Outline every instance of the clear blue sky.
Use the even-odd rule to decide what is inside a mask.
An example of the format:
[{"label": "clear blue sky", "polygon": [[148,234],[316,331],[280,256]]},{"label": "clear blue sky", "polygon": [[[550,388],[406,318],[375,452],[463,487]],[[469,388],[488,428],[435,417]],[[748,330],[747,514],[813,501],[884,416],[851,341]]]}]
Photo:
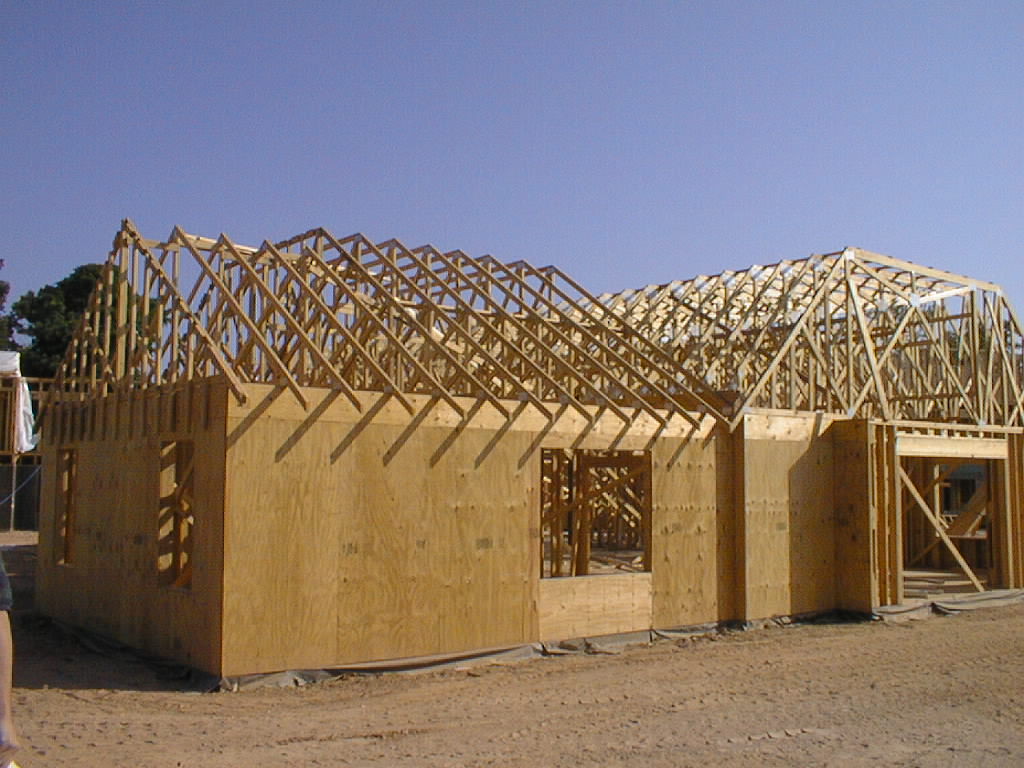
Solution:
[{"label": "clear blue sky", "polygon": [[254,244],[323,226],[340,235],[361,231],[371,237],[560,266],[597,293],[855,246],[1000,283],[1024,313],[1024,2],[464,2],[4,2],[0,3],[0,174],[3,271],[13,297],[65,276],[75,265],[104,259],[121,218],[130,216],[146,236],[163,238],[176,223],[188,231]]}]

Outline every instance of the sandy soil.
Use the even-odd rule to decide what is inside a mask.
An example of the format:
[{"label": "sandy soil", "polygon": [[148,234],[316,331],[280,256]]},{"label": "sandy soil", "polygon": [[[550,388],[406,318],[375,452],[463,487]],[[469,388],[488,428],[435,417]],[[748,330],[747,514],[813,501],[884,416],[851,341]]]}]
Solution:
[{"label": "sandy soil", "polygon": [[[211,694],[187,691],[182,680],[166,679],[163,671],[132,657],[97,653],[25,612],[16,613],[15,711],[25,747],[18,761],[24,766],[216,768],[259,766],[623,766],[754,765],[905,766],[1024,766],[1024,603],[1008,607],[905,623],[823,623],[780,627],[627,649],[615,654],[563,656],[466,669],[377,676],[349,676],[310,686]],[[33,545],[1,538],[23,609],[30,597]]]}]

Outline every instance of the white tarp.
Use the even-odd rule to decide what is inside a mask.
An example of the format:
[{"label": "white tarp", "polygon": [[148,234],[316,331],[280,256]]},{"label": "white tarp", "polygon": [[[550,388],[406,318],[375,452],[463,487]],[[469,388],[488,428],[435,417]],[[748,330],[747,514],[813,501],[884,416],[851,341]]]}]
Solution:
[{"label": "white tarp", "polygon": [[16,352],[0,351],[0,376],[7,377],[20,377],[20,353]]},{"label": "white tarp", "polygon": [[14,449],[16,453],[25,453],[34,450],[38,441],[38,436],[35,432],[34,417],[31,402],[31,397],[27,382],[21,377],[20,366],[20,354],[16,352],[0,351],[0,376],[16,378],[15,395],[15,442]]}]

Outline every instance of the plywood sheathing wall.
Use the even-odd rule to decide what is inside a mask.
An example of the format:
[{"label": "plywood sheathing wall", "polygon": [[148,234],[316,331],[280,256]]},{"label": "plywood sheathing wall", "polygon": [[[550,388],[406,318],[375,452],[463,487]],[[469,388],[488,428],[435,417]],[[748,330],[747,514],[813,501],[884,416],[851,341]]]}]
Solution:
[{"label": "plywood sheathing wall", "polygon": [[[847,599],[863,602],[864,573],[850,580],[835,571],[862,554],[861,513],[835,517],[837,476],[855,483],[854,503],[863,503],[863,473],[844,462],[816,409],[888,422],[870,429],[867,477],[878,601],[900,597],[900,495],[894,424],[902,419],[1020,425],[1022,416],[1021,325],[996,286],[855,249],[596,298],[557,269],[352,236],[338,240],[322,228],[255,249],[174,230],[166,241],[145,240],[126,219],[48,401],[74,428],[57,427],[50,452],[80,449],[82,553],[71,566],[49,567],[51,605],[135,644],[151,611],[185,597],[157,590],[149,607],[126,604],[148,594],[150,500],[159,472],[150,470],[162,440],[202,441],[195,434],[147,426],[149,397],[162,401],[169,387],[214,375],[232,391],[231,410],[199,465],[228,476],[225,534],[211,528],[202,545],[218,548],[226,563],[223,623],[186,642],[195,614],[216,620],[220,592],[169,606],[161,636],[137,641],[169,644],[171,656],[199,656],[211,671],[235,673],[426,653],[537,638],[541,614],[557,622],[595,603],[583,581],[563,589],[555,611],[537,586],[539,451],[543,448],[651,451],[651,587],[641,577],[597,590],[622,621],[667,626],[829,609]],[[1004,572],[1020,559],[1020,441],[1006,512],[1018,527],[1000,546]],[[143,585],[115,598],[102,592],[120,576]],[[600,631],[601,617],[573,620],[571,632]],[[130,477],[107,481],[103,468],[118,460]],[[137,552],[139,576],[132,575],[121,552]],[[90,608],[77,612],[74,573]],[[62,493],[51,479],[50,524]],[[48,559],[60,552],[51,538],[39,551]],[[211,485],[202,504],[218,505]]]},{"label": "plywood sheathing wall", "polygon": [[700,430],[684,436],[659,437],[652,445],[651,572],[540,580],[539,601],[539,636],[542,641],[648,629],[686,626],[735,618],[734,513],[731,477],[731,435],[707,419]]},{"label": "plywood sheathing wall", "polygon": [[[121,641],[128,645],[214,673],[219,672],[224,461],[224,424],[227,395],[222,382],[196,381],[172,391],[156,390],[110,396],[79,405],[67,401],[48,410],[44,431],[44,491],[40,514],[36,606],[41,613]],[[183,588],[159,584],[157,565],[160,500],[161,441],[190,440],[195,447],[194,508],[196,516],[191,586]],[[73,450],[77,466],[70,564],[57,562],[64,554],[60,524],[63,500],[58,454]]]},{"label": "plywood sheathing wall", "polygon": [[[246,385],[246,405],[231,404],[228,422],[228,473],[225,554],[224,674],[398,658],[514,644],[539,640],[539,492],[540,448],[654,449],[655,535],[652,608],[657,623],[671,625],[717,620],[717,552],[722,546],[715,513],[714,443],[709,419],[702,437],[680,422],[656,435],[659,425],[640,416],[627,432],[613,414],[600,418],[592,427],[570,410],[553,425],[528,407],[512,422],[486,404],[476,410],[468,425],[444,403],[413,395],[419,416],[413,417],[386,396],[366,394],[371,405],[363,415],[329,390],[303,389],[311,408],[306,412],[288,392],[265,385]],[[598,634],[601,628],[579,623],[572,634]]]},{"label": "plywood sheathing wall", "polygon": [[1008,585],[1014,588],[1024,587],[1024,435],[1017,434],[1009,436],[1009,455],[1006,472],[1007,491],[1006,518],[1007,542],[1006,562],[1008,570]]},{"label": "plywood sheathing wall", "polygon": [[574,638],[582,638],[650,629],[652,625],[652,573],[635,573],[595,575],[566,578],[546,578],[539,581],[538,634],[541,641],[556,641]]},{"label": "plywood sheathing wall", "polygon": [[833,487],[833,449],[828,417],[815,414],[746,414],[742,427],[743,487],[742,546],[743,618],[750,619],[831,610],[836,604],[835,579],[835,544],[836,538]]},{"label": "plywood sheathing wall", "polygon": [[871,472],[873,468],[869,438],[870,427],[868,420],[835,421],[830,428],[833,441],[833,479],[835,513],[836,609],[870,614],[878,605],[877,560],[873,544],[876,536],[876,519],[872,491]]},{"label": "plywood sheathing wall", "polygon": [[527,433],[510,433],[500,440],[483,464],[474,463],[494,434],[468,429],[432,466],[431,457],[452,430],[426,423],[410,431],[399,450],[389,453],[410,426],[388,410],[354,434],[359,417],[340,399],[326,405],[327,391],[308,390],[312,411],[305,414],[292,397],[265,386],[246,385],[250,405],[232,407],[228,425],[228,511],[226,520],[224,650],[226,675],[331,665],[516,644],[531,636],[535,534],[530,535],[538,477],[535,462],[516,466],[531,441]]},{"label": "plywood sheathing wall", "polygon": [[715,426],[684,442],[677,439],[660,441],[655,445],[654,456],[653,595],[653,625],[659,628],[679,627],[736,618],[735,510],[733,488],[733,437],[724,428]]}]

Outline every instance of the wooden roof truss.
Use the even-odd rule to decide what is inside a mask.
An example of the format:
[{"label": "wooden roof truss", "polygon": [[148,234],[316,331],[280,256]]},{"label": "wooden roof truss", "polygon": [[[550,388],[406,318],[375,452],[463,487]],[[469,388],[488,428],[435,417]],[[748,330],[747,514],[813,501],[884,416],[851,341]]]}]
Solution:
[{"label": "wooden roof truss", "polygon": [[53,388],[54,399],[85,400],[115,392],[171,386],[197,377],[223,376],[239,401],[245,400],[244,383],[272,383],[288,389],[306,407],[305,386],[336,389],[362,411],[366,392],[387,394],[415,413],[409,394],[427,394],[466,417],[465,397],[476,398],[510,419],[509,401],[535,408],[549,419],[570,408],[590,422],[610,412],[627,425],[643,414],[664,427],[675,417],[694,424],[701,412],[734,427],[747,406],[839,412],[885,418],[1018,425],[1023,421],[1021,325],[997,286],[855,250],[598,297],[555,268],[440,251],[431,246],[408,248],[396,239],[375,244],[360,233],[340,239],[320,228],[274,244],[246,248],[224,235],[212,240],[174,229],[165,241],[146,240],[125,220]]},{"label": "wooden roof truss", "polygon": [[1020,426],[1024,410],[1021,324],[999,286],[848,247],[840,252],[600,296],[598,302],[669,351],[681,370],[703,377],[703,385],[734,400],[733,425],[747,407],[779,408],[840,413],[872,418]]},{"label": "wooden roof truss", "polygon": [[143,239],[127,220],[116,238],[102,277],[58,375],[57,398],[85,399],[114,392],[167,386],[198,377],[223,375],[240,402],[245,398],[243,383],[274,383],[287,388],[307,407],[304,386],[336,389],[362,410],[361,391],[388,393],[414,413],[408,394],[428,394],[466,415],[460,397],[479,398],[508,418],[510,400],[530,405],[549,418],[571,407],[590,423],[609,412],[628,425],[643,413],[665,427],[674,416],[695,424],[694,407],[702,405],[720,415],[721,399],[678,383],[673,360],[658,346],[627,327],[611,312],[580,318],[578,308],[595,300],[558,272],[519,262],[508,265],[489,257],[475,259],[460,251],[444,253],[430,246],[410,249],[395,239],[376,244],[359,234],[340,239],[320,228],[276,244],[245,248],[224,235],[216,239],[202,238],[175,228],[165,242]]}]

